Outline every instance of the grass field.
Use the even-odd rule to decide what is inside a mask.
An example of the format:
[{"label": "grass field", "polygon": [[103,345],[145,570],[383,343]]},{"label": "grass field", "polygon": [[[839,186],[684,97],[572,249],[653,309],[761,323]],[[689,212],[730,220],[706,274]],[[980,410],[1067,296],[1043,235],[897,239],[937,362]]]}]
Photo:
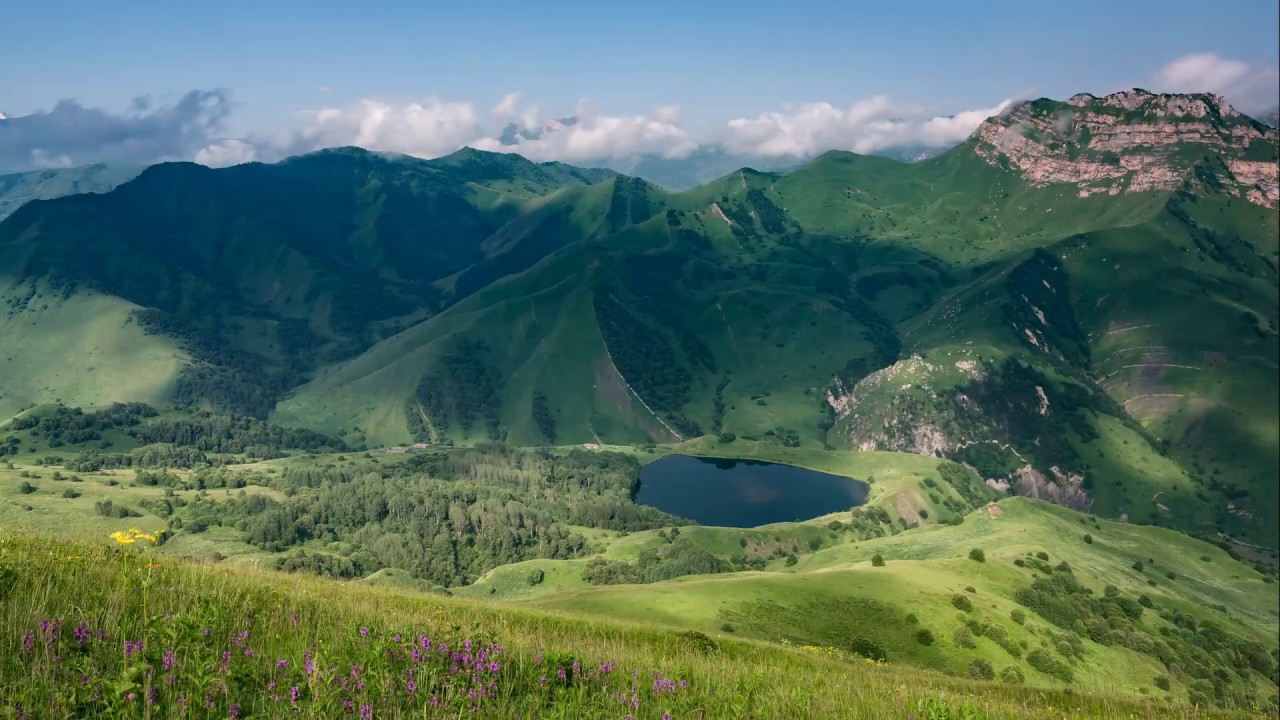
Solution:
[{"label": "grass field", "polygon": [[[836,651],[785,647],[740,639],[678,632],[638,623],[587,619],[577,615],[445,598],[364,583],[355,585],[163,558],[153,561],[145,547],[63,543],[10,536],[0,541],[0,590],[5,596],[0,627],[0,686],[7,715],[196,716],[206,713],[190,697],[216,715],[271,716],[331,717],[345,706],[380,717],[473,716],[512,718],[722,718],[950,718],[968,707],[970,717],[996,719],[1244,717],[1249,714],[1197,710],[1158,699],[1030,688],[972,681],[905,667],[844,658]],[[429,644],[433,652],[410,653]],[[459,673],[457,664],[478,669]],[[441,654],[441,643],[456,649]]]}]

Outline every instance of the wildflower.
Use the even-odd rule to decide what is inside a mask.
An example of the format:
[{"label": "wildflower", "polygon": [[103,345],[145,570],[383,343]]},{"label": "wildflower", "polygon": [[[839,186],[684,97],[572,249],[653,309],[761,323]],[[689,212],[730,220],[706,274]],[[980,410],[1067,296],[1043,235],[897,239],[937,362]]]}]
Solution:
[{"label": "wildflower", "polygon": [[359,629],[359,633],[362,638],[368,638],[369,629],[362,625]]},{"label": "wildflower", "polygon": [[228,710],[228,717],[234,720],[234,719],[239,718],[240,712],[240,704],[231,704]]},{"label": "wildflower", "polygon": [[314,668],[311,653],[308,651],[304,653],[304,666],[305,674],[309,676],[313,674]]},{"label": "wildflower", "polygon": [[126,700],[130,703],[134,701],[136,697],[135,693],[130,692],[126,697]]},{"label": "wildflower", "polygon": [[416,684],[414,680],[409,680],[406,684],[406,690],[408,694],[412,695],[416,690]]},{"label": "wildflower", "polygon": [[290,689],[290,696],[292,704],[296,704],[300,697],[300,688],[297,686],[292,686]]},{"label": "wildflower", "polygon": [[163,667],[165,671],[171,670],[176,663],[176,653],[175,649],[171,647],[164,652],[163,659]]},{"label": "wildflower", "polygon": [[360,716],[361,720],[372,720],[373,716],[373,709],[371,704],[362,704],[360,707]]},{"label": "wildflower", "polygon": [[28,654],[32,652],[34,648],[34,632],[28,631],[24,634],[23,639],[22,646],[24,654]]},{"label": "wildflower", "polygon": [[74,629],[74,637],[78,645],[84,645],[91,638],[91,633],[88,627],[81,623]]},{"label": "wildflower", "polygon": [[288,668],[288,659],[281,659],[276,662],[276,668]]},{"label": "wildflower", "polygon": [[204,638],[209,638],[211,635],[211,629],[207,627],[206,627],[202,629],[202,634]]}]

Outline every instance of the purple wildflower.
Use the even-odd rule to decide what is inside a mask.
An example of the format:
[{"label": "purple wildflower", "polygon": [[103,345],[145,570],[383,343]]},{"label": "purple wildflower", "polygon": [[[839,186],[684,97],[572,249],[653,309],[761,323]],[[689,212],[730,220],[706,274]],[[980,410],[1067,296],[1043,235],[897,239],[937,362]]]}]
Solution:
[{"label": "purple wildflower", "polygon": [[276,662],[276,668],[288,668],[288,659],[281,659]]},{"label": "purple wildflower", "polygon": [[373,716],[373,709],[371,704],[362,704],[360,707],[360,716],[361,720],[372,720]]},{"label": "purple wildflower", "polygon": [[369,629],[362,625],[359,629],[359,633],[362,638],[367,638],[369,633]]},{"label": "purple wildflower", "polygon": [[300,688],[297,686],[292,686],[290,689],[290,696],[292,704],[296,704],[300,697]]},{"label": "purple wildflower", "polygon": [[22,646],[24,654],[28,654],[32,652],[34,648],[34,633],[31,631],[27,631],[23,637]]},{"label": "purple wildflower", "polygon": [[412,695],[416,690],[417,684],[412,680],[408,680],[406,684],[406,690],[408,694]]},{"label": "purple wildflower", "polygon": [[175,649],[171,647],[164,652],[163,659],[163,667],[165,671],[172,669],[176,663],[176,653]]},{"label": "purple wildflower", "polygon": [[240,710],[240,705],[232,703],[228,710],[228,717],[232,719],[239,718]]},{"label": "purple wildflower", "polygon": [[90,629],[82,623],[74,629],[74,637],[78,645],[84,645],[91,637]]}]

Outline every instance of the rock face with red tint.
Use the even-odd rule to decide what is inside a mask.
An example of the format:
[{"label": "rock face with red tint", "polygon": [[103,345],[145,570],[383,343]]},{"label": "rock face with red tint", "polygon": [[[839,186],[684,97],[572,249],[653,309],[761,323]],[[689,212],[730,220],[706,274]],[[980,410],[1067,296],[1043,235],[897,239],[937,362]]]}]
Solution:
[{"label": "rock face with red tint", "polygon": [[1277,150],[1280,132],[1233,109],[1222,97],[1210,94],[1157,94],[1135,89],[1100,97],[1082,93],[1063,101],[1043,99],[1022,103],[985,122],[973,136],[974,152],[989,163],[1018,172],[1034,186],[1073,183],[1079,196],[1150,191],[1173,191],[1197,175],[1197,167],[1215,166],[1215,175],[1226,192],[1265,207],[1275,207],[1280,200],[1280,185],[1277,178]]}]

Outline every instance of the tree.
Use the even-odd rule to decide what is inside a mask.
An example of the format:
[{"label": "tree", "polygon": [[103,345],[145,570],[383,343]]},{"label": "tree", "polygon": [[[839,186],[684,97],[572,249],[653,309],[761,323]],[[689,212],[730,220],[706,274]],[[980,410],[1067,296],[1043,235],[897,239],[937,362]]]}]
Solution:
[{"label": "tree", "polygon": [[871,560],[873,567],[882,567],[885,565],[885,561],[883,557],[880,553],[877,553],[872,556]]},{"label": "tree", "polygon": [[1089,534],[1085,534],[1083,537],[1084,542],[1087,544],[1092,544],[1093,542],[1093,537]]},{"label": "tree", "polygon": [[927,646],[931,646],[935,641],[934,634],[928,628],[921,628],[916,632],[915,637],[920,644]]},{"label": "tree", "polygon": [[973,548],[969,553],[969,559],[973,560],[977,562],[985,562],[985,555],[984,551],[978,548]]}]

